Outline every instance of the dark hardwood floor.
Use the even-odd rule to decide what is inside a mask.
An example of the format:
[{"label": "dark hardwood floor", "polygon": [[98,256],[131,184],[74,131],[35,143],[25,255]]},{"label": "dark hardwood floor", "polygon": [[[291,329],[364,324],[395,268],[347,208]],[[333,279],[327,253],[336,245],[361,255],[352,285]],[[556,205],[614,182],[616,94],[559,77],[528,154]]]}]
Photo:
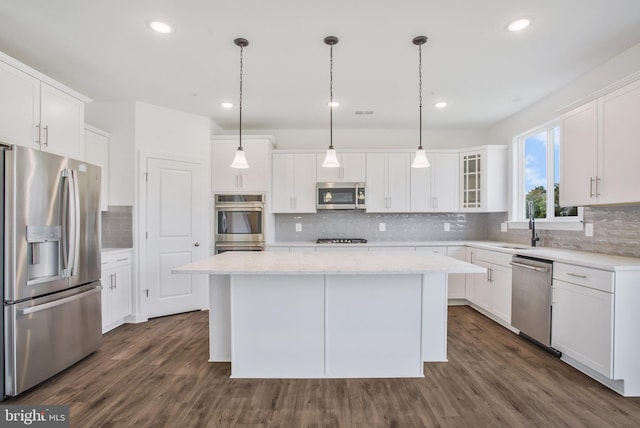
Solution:
[{"label": "dark hardwood floor", "polygon": [[230,365],[226,363],[208,363],[208,312],[195,312],[151,320],[147,323],[123,326],[107,334],[99,351],[62,373],[26,393],[2,404],[69,404],[72,427],[216,427],[239,426],[308,427],[418,427],[441,426],[466,427],[640,427],[640,398],[625,398],[620,396],[467,307],[449,307],[449,363],[425,363],[425,377],[418,379],[265,380],[229,379]]}]

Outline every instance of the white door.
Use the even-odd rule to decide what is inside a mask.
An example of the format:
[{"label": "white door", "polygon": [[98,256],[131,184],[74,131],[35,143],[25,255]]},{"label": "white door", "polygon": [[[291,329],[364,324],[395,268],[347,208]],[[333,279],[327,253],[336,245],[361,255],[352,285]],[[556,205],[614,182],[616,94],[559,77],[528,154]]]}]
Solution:
[{"label": "white door", "polygon": [[207,275],[194,275],[172,274],[171,269],[206,257],[205,234],[206,205],[204,192],[209,186],[203,186],[202,164],[163,159],[149,158],[147,162],[147,204],[146,283],[141,287],[143,291],[142,297],[148,318],[200,309],[204,307]]}]

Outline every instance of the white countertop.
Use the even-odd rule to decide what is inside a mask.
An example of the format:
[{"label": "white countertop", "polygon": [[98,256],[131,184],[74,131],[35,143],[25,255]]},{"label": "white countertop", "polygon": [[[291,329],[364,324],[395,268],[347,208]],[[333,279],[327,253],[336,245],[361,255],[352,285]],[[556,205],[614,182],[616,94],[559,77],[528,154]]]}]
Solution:
[{"label": "white countertop", "polygon": [[486,272],[485,268],[434,253],[418,253],[414,251],[366,252],[359,251],[349,252],[225,252],[172,270],[173,273],[234,274],[337,274],[411,274],[434,273],[481,273]]},{"label": "white countertop", "polygon": [[109,253],[124,252],[128,252],[132,251],[132,248],[101,248],[101,252],[104,253]]},{"label": "white countertop", "polygon": [[418,247],[441,246],[467,246],[512,254],[518,254],[550,260],[561,263],[565,263],[609,271],[640,270],[640,258],[627,257],[580,251],[546,247],[530,247],[504,242],[474,241],[372,241],[365,244],[318,244],[311,241],[306,242],[281,242],[271,243],[267,247],[339,247]]}]

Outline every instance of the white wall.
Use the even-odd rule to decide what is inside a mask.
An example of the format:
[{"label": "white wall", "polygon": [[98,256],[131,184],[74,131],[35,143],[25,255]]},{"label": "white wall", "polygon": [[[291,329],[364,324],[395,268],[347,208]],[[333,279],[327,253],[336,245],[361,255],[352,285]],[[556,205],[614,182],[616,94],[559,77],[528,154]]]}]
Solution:
[{"label": "white wall", "polygon": [[488,137],[492,144],[510,144],[513,137],[552,120],[557,117],[557,111],[593,93],[610,85],[623,78],[640,70],[640,44],[637,44],[568,84],[527,108],[496,124],[488,129]]},{"label": "white wall", "polygon": [[180,111],[143,103],[135,102],[135,147],[137,151],[142,150],[159,153],[175,154],[185,157],[192,157],[205,160],[208,168],[210,153],[210,143],[211,123],[209,118]]},{"label": "white wall", "polygon": [[[417,128],[409,130],[397,129],[333,129],[333,143],[336,149],[394,149],[417,148],[419,141],[419,133]],[[276,149],[315,149],[324,150],[329,144],[329,128],[325,129],[282,129],[276,130],[268,129],[243,131],[248,135],[274,135]],[[423,129],[423,146],[427,149],[453,149],[488,144],[486,130],[433,130]],[[219,129],[214,129],[218,133],[237,134],[237,130],[227,130],[223,132]]]},{"label": "white wall", "polygon": [[134,202],[134,189],[132,185],[134,181],[134,160],[135,120],[135,104],[131,102],[92,102],[86,106],[85,117],[86,123],[90,124],[110,133],[109,152],[109,205],[132,206]]}]

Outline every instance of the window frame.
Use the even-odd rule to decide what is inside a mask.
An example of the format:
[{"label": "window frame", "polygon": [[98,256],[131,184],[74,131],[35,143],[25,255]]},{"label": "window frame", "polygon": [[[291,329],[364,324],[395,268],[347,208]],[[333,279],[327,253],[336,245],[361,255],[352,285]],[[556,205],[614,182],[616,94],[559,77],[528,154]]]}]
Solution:
[{"label": "window frame", "polygon": [[[511,208],[509,212],[508,227],[515,229],[527,229],[529,225],[526,215],[525,205],[526,195],[524,190],[525,186],[525,166],[524,141],[528,138],[544,132],[547,136],[546,162],[547,166],[547,181],[546,185],[547,191],[547,218],[536,218],[536,228],[542,230],[583,230],[583,207],[578,207],[578,212],[576,216],[566,217],[555,217],[555,209],[553,187],[555,183],[554,175],[555,147],[554,129],[560,127],[560,122],[556,119],[543,124],[513,137],[512,142],[512,187]],[[562,144],[561,138],[559,144]]]}]

